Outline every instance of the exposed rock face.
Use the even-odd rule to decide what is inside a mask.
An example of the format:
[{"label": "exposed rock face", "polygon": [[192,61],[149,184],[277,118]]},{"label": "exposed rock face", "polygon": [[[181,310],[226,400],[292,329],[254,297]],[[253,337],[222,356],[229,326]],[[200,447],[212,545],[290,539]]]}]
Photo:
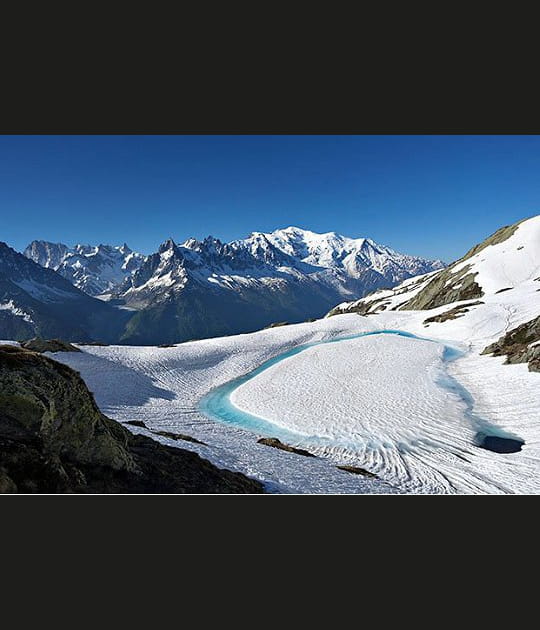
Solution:
[{"label": "exposed rock face", "polygon": [[219,469],[193,452],[165,446],[147,437],[133,434],[119,424],[102,414],[79,374],[68,367],[39,354],[14,346],[0,346],[0,492],[47,493],[77,492],[84,493],[261,493],[262,485],[238,473]]},{"label": "exposed rock face", "polygon": [[298,448],[282,443],[279,439],[275,438],[261,438],[256,441],[261,444],[296,454],[310,457],[314,457],[313,454],[303,449]]},{"label": "exposed rock face", "polygon": [[355,313],[364,316],[385,310],[388,305],[386,298],[377,298],[371,301],[364,297],[364,300],[353,303],[347,306],[345,311],[342,307],[338,306],[333,309],[328,313],[328,317],[345,313]]},{"label": "exposed rock face", "polygon": [[456,319],[462,316],[469,311],[471,307],[483,304],[485,303],[481,301],[477,301],[461,305],[450,309],[438,315],[430,317],[423,321],[424,325],[428,325],[430,323],[441,323],[450,320]]},{"label": "exposed rock face", "polygon": [[461,261],[469,259],[490,245],[496,245],[505,241],[515,233],[520,224],[527,220],[527,217],[509,226],[504,226],[499,229],[489,237],[482,242],[473,247],[460,259]]},{"label": "exposed rock face", "polygon": [[495,356],[500,356],[507,355],[506,364],[527,363],[529,371],[540,372],[540,344],[536,345],[530,345],[540,341],[540,315],[538,317],[515,328],[507,333],[496,342],[488,346],[483,350],[482,354],[492,354]]},{"label": "exposed rock face", "polygon": [[401,306],[398,310],[427,310],[453,302],[482,297],[484,295],[482,290],[475,280],[476,274],[470,273],[470,267],[467,265],[457,272],[453,272],[453,266],[450,267],[436,274],[434,278],[414,297]]},{"label": "exposed rock face", "polygon": [[82,352],[79,348],[67,342],[58,339],[46,340],[38,338],[34,338],[19,344],[25,349],[40,353],[47,352],[55,353],[56,352]]},{"label": "exposed rock face", "polygon": [[[469,250],[464,256],[445,269],[436,274],[430,282],[414,297],[399,307],[399,310],[427,310],[454,302],[482,297],[484,293],[476,280],[477,272],[471,272],[471,264],[461,265],[489,246],[500,244],[510,238],[516,231],[520,224],[527,220],[525,219],[512,225],[502,227],[489,237]],[[459,266],[458,271],[454,270]]]}]

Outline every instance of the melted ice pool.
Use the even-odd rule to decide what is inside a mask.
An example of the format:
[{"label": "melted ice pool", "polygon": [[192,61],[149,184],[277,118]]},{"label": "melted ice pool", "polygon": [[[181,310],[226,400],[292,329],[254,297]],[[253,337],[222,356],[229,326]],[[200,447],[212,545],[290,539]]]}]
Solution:
[{"label": "melted ice pool", "polygon": [[[384,479],[399,477],[400,483],[421,477],[418,470],[434,451],[448,453],[449,464],[454,457],[467,461],[470,454],[478,449],[477,435],[495,436],[502,440],[519,440],[518,436],[509,435],[473,414],[473,399],[446,371],[447,363],[462,355],[456,348],[396,330],[383,330],[302,345],[268,360],[256,369],[213,390],[201,400],[200,408],[206,415],[223,422],[230,423],[259,434],[275,437],[292,444],[302,445],[320,454],[337,455],[359,461],[370,471],[383,473]],[[429,475],[438,475],[431,469]]]}]

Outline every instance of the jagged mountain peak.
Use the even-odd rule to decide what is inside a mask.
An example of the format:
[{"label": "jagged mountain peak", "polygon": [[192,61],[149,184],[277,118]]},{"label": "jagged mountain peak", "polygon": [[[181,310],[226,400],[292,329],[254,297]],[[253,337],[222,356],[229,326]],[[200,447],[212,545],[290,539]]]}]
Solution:
[{"label": "jagged mountain peak", "polygon": [[119,247],[101,243],[97,245],[78,243],[71,248],[62,243],[53,243],[35,240],[27,246],[23,253],[27,257],[43,267],[52,269],[56,271],[78,288],[93,296],[108,292],[118,285],[141,265],[146,257],[134,251],[125,243]]},{"label": "jagged mountain peak", "polygon": [[191,237],[184,241],[181,246],[188,249],[196,249],[201,243],[201,241],[200,241],[194,237]]},{"label": "jagged mountain peak", "polygon": [[172,240],[174,239],[170,237],[166,240],[159,246],[158,253],[161,254],[167,252],[171,252],[169,251],[175,252],[178,250],[178,246],[174,240]]}]

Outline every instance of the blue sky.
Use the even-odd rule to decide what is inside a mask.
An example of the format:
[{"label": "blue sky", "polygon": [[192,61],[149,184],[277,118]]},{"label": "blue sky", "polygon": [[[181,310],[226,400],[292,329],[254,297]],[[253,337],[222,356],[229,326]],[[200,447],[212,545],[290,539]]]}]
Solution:
[{"label": "blue sky", "polygon": [[211,234],[224,240],[245,237],[252,231],[267,231],[293,225],[317,231],[335,231],[352,237],[366,236],[403,252],[451,261],[501,226],[540,212],[540,136],[0,136],[0,239],[21,251],[33,238],[68,243],[127,243],[134,249],[150,254],[169,236],[180,242],[191,236],[199,238]]}]

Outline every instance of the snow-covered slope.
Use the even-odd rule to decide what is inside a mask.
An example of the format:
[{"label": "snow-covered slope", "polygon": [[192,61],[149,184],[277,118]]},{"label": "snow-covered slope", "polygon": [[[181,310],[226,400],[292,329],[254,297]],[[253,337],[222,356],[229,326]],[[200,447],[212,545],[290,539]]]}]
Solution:
[{"label": "snow-covered slope", "polygon": [[[145,422],[149,429],[183,433],[197,438],[206,445],[174,440],[152,434],[148,434],[166,444],[196,451],[203,457],[228,469],[241,471],[264,482],[268,491],[306,493],[394,493],[399,491],[381,480],[375,480],[336,469],[336,463],[348,463],[344,458],[332,460],[319,457],[304,457],[258,444],[256,435],[234,426],[220,423],[205,417],[198,409],[200,399],[212,389],[255,368],[262,362],[299,344],[321,339],[329,339],[363,329],[359,317],[346,317],[264,330],[255,333],[190,342],[167,348],[127,346],[82,346],[83,353],[60,353],[50,356],[79,371],[95,396],[99,407],[110,416],[122,422],[137,420]],[[127,425],[134,432],[147,433],[144,429]]]},{"label": "snow-covered slope", "polygon": [[[488,317],[472,310],[471,316],[424,329],[425,312],[397,311],[366,317],[350,314],[248,334],[185,343],[172,348],[132,347],[83,347],[84,353],[66,353],[54,357],[81,372],[104,412],[120,421],[142,420],[151,429],[188,434],[206,445],[180,443],[218,464],[259,478],[273,491],[328,493],[334,492],[495,493],[540,493],[540,399],[537,394],[540,375],[528,371],[525,365],[503,365],[503,359],[479,355],[480,349],[516,322],[503,305]],[[280,362],[241,386],[231,395],[234,404],[268,421],[275,429],[251,431],[205,416],[200,407],[201,399],[214,389],[259,367],[263,362],[305,344],[387,329],[401,329],[435,341],[423,341],[381,334],[312,347]],[[485,428],[524,440],[523,450],[509,454],[494,453],[477,446],[478,433]],[[261,435],[281,437],[284,429],[294,433],[297,439],[286,442],[312,451],[319,457],[307,458],[256,444]],[[334,466],[346,464],[366,469],[380,477],[374,480],[341,471]],[[464,355],[449,363],[444,360],[444,344],[459,348]],[[178,442],[162,438],[165,443],[178,446]],[[451,387],[453,379],[464,391]]]},{"label": "snow-covered slope", "polygon": [[138,269],[144,261],[145,257],[138,253],[132,251],[125,243],[121,246],[99,245],[95,246],[78,244],[72,247],[59,243],[57,244],[44,241],[32,241],[24,251],[24,255],[44,267],[54,269],[78,288],[93,296],[109,292],[122,282],[128,276]]},{"label": "snow-covered slope", "polygon": [[497,232],[479,247],[474,248],[462,259],[453,265],[448,271],[453,275],[461,273],[465,270],[474,277],[475,282],[479,285],[484,295],[493,294],[503,289],[514,288],[527,281],[536,279],[540,274],[540,214],[511,226],[503,228]]},{"label": "snow-covered slope", "polygon": [[409,279],[392,289],[379,291],[357,301],[340,304],[332,310],[331,314],[354,312],[365,314],[391,310],[427,310],[442,306],[459,304],[465,300],[486,300],[492,296],[494,302],[505,301],[511,291],[510,301],[521,303],[525,296],[535,304],[540,300],[537,281],[540,276],[540,215],[500,229],[484,241],[474,247],[461,258],[443,270]]}]

